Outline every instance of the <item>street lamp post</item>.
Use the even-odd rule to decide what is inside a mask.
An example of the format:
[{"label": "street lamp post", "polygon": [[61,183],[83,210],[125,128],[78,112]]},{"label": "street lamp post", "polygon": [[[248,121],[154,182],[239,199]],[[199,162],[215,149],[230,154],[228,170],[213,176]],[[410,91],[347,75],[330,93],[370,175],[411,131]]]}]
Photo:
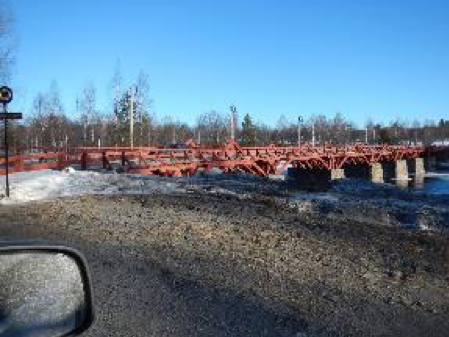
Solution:
[{"label": "street lamp post", "polygon": [[298,147],[302,146],[301,145],[301,125],[303,121],[302,115],[301,117],[300,115],[298,118]]},{"label": "street lamp post", "polygon": [[132,88],[130,89],[129,98],[129,113],[130,133],[130,146],[132,150],[134,146],[134,88]]},{"label": "street lamp post", "polygon": [[232,104],[230,108],[231,112],[230,120],[231,136],[231,140],[234,141],[235,139],[235,131],[237,111],[236,107],[233,105]]},{"label": "street lamp post", "polygon": [[312,124],[312,146],[315,146],[315,121],[313,121]]}]

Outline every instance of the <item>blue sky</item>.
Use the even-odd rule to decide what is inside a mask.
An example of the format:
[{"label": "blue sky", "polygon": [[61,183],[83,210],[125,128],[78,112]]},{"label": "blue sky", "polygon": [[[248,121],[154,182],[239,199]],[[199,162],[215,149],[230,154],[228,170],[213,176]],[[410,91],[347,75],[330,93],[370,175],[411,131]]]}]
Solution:
[{"label": "blue sky", "polygon": [[73,114],[76,96],[87,82],[92,81],[98,89],[100,109],[108,109],[108,87],[118,60],[125,78],[131,82],[142,68],[149,75],[154,111],[160,116],[171,115],[191,124],[199,114],[209,110],[227,111],[230,104],[235,104],[241,115],[248,112],[258,120],[273,125],[282,113],[292,119],[299,115],[306,117],[320,113],[332,116],[338,111],[361,125],[370,117],[387,122],[399,117],[410,120],[449,118],[449,1],[377,0],[344,1],[296,0],[273,1],[227,0],[158,1],[132,0],[123,1],[101,0],[10,0],[14,10],[18,40],[17,61],[14,78],[16,90],[16,108],[28,112],[36,92],[47,90],[53,80],[57,81],[67,111]]}]

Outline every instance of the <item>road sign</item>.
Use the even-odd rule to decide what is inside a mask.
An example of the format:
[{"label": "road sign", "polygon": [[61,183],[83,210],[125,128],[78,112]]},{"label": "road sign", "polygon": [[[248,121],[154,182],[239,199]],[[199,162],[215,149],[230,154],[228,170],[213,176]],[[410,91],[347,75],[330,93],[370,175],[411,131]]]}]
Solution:
[{"label": "road sign", "polygon": [[4,124],[4,136],[5,158],[5,166],[6,170],[5,183],[5,187],[6,197],[9,197],[10,193],[9,188],[9,155],[8,134],[7,130],[8,124],[8,120],[13,120],[22,119],[22,113],[7,113],[7,105],[12,101],[13,97],[13,92],[10,88],[6,86],[2,86],[0,89],[0,102],[3,106],[3,111],[0,115],[0,120],[3,120]]},{"label": "road sign", "polygon": [[12,101],[13,97],[13,93],[11,89],[9,87],[3,86],[0,89],[0,103],[3,104],[8,104]]},{"label": "road sign", "polygon": [[23,118],[22,113],[0,113],[0,120],[18,120]]}]

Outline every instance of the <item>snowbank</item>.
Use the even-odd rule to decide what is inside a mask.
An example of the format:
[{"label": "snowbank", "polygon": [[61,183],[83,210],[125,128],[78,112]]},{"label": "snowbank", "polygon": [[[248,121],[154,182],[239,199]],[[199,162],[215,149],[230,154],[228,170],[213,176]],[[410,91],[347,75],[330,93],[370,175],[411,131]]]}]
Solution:
[{"label": "snowbank", "polygon": [[114,173],[103,173],[88,171],[77,171],[72,169],[68,169],[63,171],[45,170],[30,172],[18,173],[10,175],[10,198],[5,198],[5,178],[1,176],[0,193],[1,197],[0,204],[4,205],[35,201],[53,200],[61,198],[93,194],[145,194],[157,192],[162,193],[179,192],[185,190],[178,187],[176,183],[167,182],[157,177],[153,177],[132,175],[121,175]]},{"label": "snowbank", "polygon": [[247,193],[272,193],[279,190],[279,182],[273,182],[257,176],[245,175],[237,175],[229,176],[221,174],[211,174],[202,176],[171,178],[130,174],[122,174],[93,171],[77,171],[70,167],[61,171],[47,170],[10,174],[10,198],[5,198],[5,178],[0,176],[0,205],[15,204],[26,202],[52,200],[69,197],[85,195],[143,194],[160,193],[190,193],[194,192],[225,195],[243,195]]}]

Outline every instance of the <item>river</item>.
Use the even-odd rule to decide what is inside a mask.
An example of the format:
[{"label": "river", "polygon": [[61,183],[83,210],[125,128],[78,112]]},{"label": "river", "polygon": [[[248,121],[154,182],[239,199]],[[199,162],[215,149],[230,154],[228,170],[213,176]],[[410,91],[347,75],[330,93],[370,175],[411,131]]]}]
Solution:
[{"label": "river", "polygon": [[449,195],[449,163],[441,166],[437,171],[427,172],[424,178],[424,181],[420,183],[413,186],[413,190],[423,192],[427,194],[436,195]]}]

